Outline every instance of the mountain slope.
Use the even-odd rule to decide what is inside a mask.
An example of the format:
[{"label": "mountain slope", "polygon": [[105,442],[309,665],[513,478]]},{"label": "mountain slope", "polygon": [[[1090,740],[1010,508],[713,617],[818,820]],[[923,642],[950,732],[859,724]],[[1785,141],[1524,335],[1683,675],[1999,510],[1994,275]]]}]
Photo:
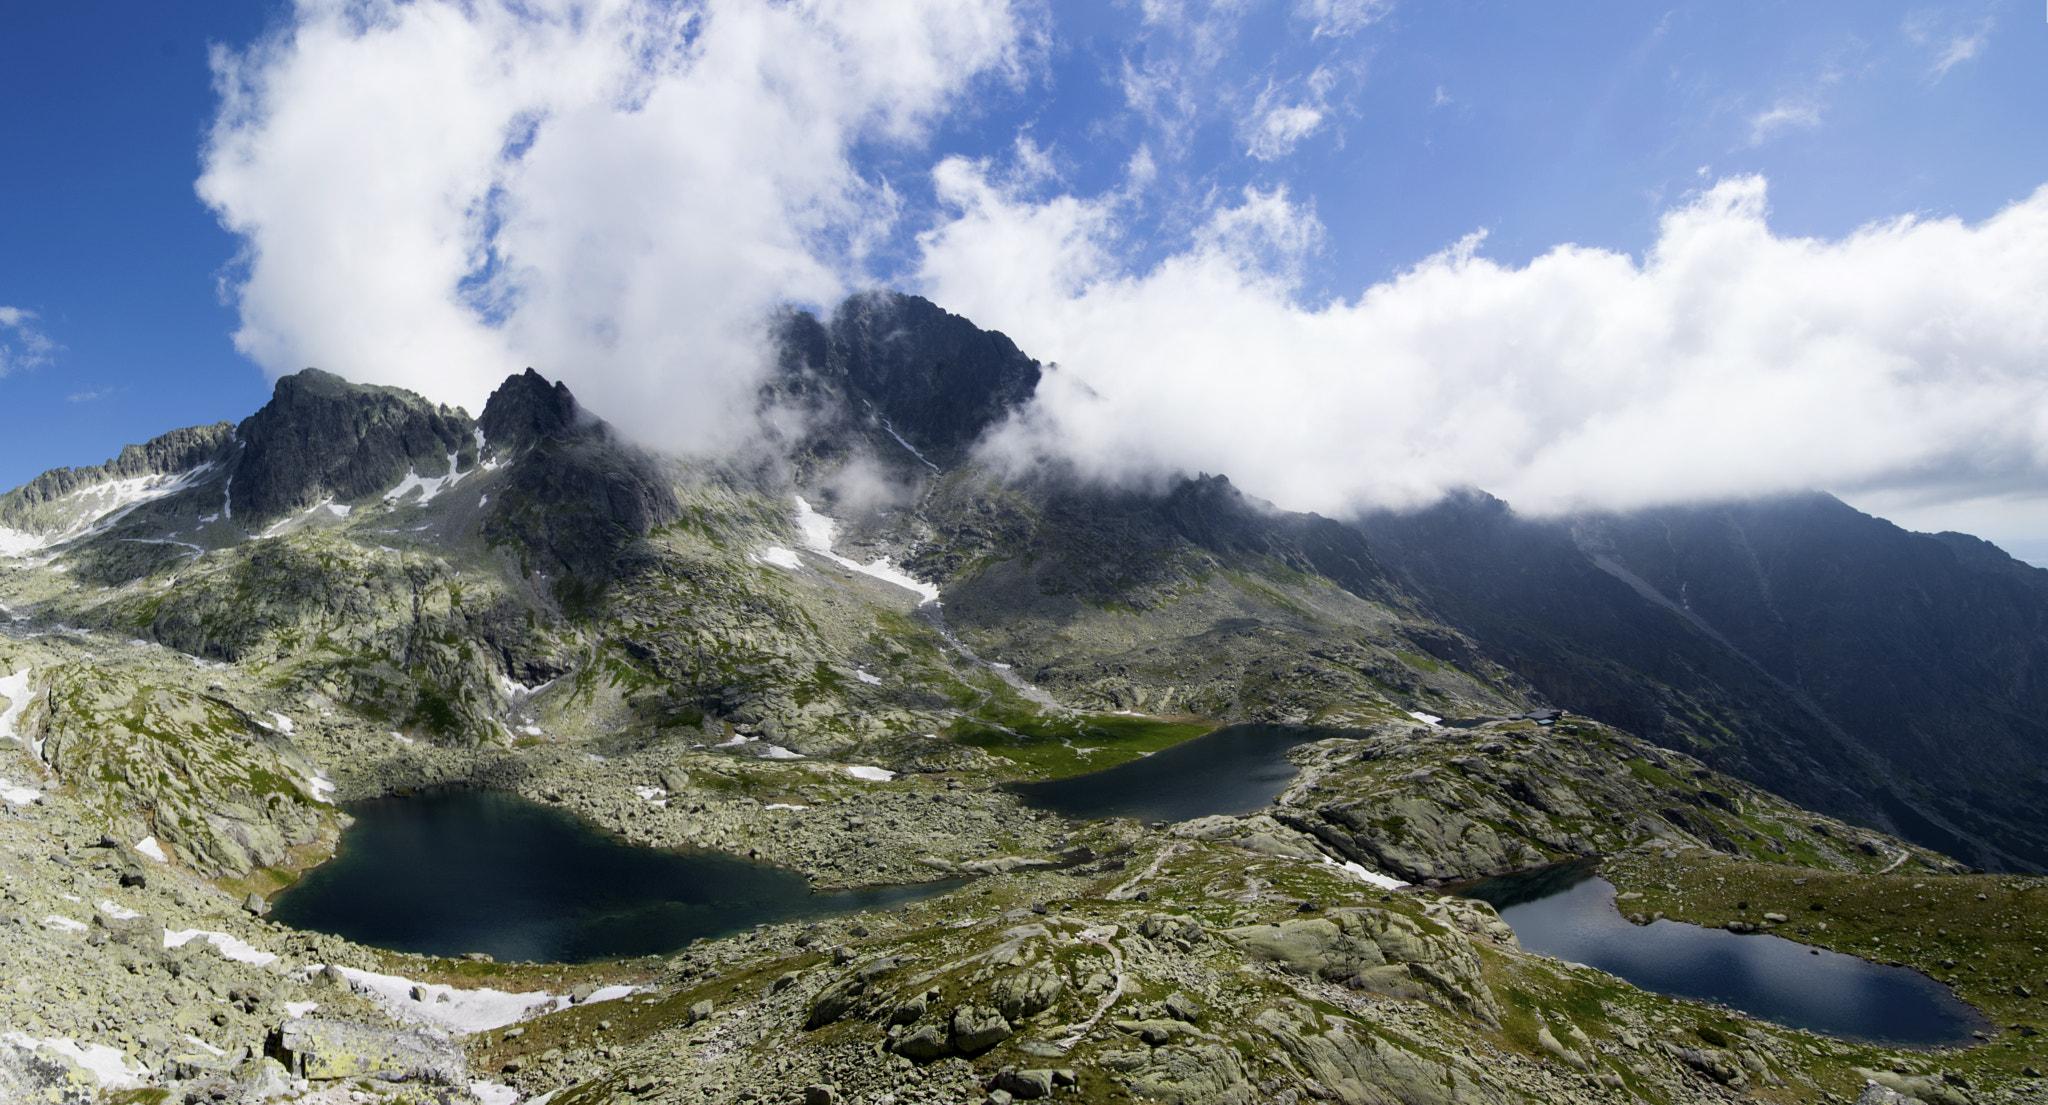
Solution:
[{"label": "mountain slope", "polygon": [[2048,772],[2048,573],[2021,564],[1974,538],[1910,534],[1821,494],[1748,502],[1545,520],[1521,518],[1495,500],[1469,495],[1412,515],[1377,515],[1361,523],[1381,555],[1443,614],[1556,703],[1679,747],[1811,806],[1894,831],[1989,867],[2048,867],[2048,830],[2039,801]]}]

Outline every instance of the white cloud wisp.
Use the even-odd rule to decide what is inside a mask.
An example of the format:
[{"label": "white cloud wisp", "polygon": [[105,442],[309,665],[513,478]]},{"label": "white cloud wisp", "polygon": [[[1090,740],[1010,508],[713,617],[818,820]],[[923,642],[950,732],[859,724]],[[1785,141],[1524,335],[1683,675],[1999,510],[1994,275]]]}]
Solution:
[{"label": "white cloud wisp", "polygon": [[527,364],[568,382],[587,403],[650,443],[702,444],[716,435],[759,364],[758,325],[774,303],[829,301],[859,277],[864,251],[896,218],[896,195],[854,167],[859,145],[912,143],[978,81],[1016,75],[1028,31],[1008,0],[684,0],[299,0],[285,28],[245,51],[213,56],[222,105],[205,153],[199,192],[245,249],[226,291],[242,313],[236,345],[275,376],[315,364],[360,381],[401,385],[475,411],[492,386]]},{"label": "white cloud wisp", "polygon": [[2048,477],[2048,237],[2048,188],[1979,224],[1909,217],[1873,224],[1837,241],[1780,237],[1769,228],[1763,179],[1727,179],[1664,215],[1659,240],[1641,261],[1610,251],[1563,245],[1518,268],[1480,257],[1478,235],[1346,301],[1303,305],[1280,257],[1314,246],[1313,218],[1275,194],[1219,210],[1191,248],[1143,273],[1120,272],[1112,256],[1115,199],[1033,201],[991,182],[981,166],[955,161],[940,169],[941,194],[959,214],[922,238],[925,292],[1055,363],[1034,406],[995,440],[1001,457],[1059,457],[1100,478],[1141,482],[1172,473],[1221,472],[1284,506],[1339,515],[1374,506],[1419,506],[1456,487],[1479,486],[1535,512],[1632,506],[1823,487],[1847,495],[1944,482],[1953,495]]},{"label": "white cloud wisp", "polygon": [[34,367],[46,363],[57,347],[53,341],[31,324],[37,317],[33,311],[9,306],[0,306],[0,378],[15,370]]}]

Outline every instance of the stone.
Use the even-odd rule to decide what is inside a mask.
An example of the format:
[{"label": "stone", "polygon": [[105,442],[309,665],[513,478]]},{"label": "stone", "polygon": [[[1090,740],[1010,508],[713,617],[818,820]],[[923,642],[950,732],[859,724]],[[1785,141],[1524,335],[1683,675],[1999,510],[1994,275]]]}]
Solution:
[{"label": "stone", "polygon": [[951,1040],[954,1048],[964,1053],[973,1054],[993,1046],[1012,1035],[1012,1027],[997,1010],[977,1005],[967,1004],[956,1008],[951,1019]]},{"label": "stone", "polygon": [[380,1029],[337,1020],[310,1017],[289,1019],[281,1026],[279,1040],[294,1075],[316,1081],[373,1077],[385,1081],[418,1081],[450,1086],[467,1086],[467,1068],[460,1047],[423,1031]]},{"label": "stone", "polygon": [[805,1031],[814,1030],[836,1022],[847,1014],[865,993],[868,984],[856,974],[827,986],[814,997],[808,1009],[804,1025]]},{"label": "stone", "polygon": [[1867,1081],[1862,1092],[1856,1100],[1856,1105],[1913,1105],[1915,1099],[1900,1093],[1875,1081]]},{"label": "stone", "polygon": [[997,1009],[1005,1019],[1013,1023],[1027,1019],[1051,1007],[1063,992],[1064,984],[1059,975],[1051,970],[1034,968],[1019,971],[1001,978],[991,987],[990,995]]},{"label": "stone", "polygon": [[261,895],[251,892],[245,898],[242,904],[242,909],[249,914],[259,917],[266,915],[269,911],[269,905]]},{"label": "stone", "polygon": [[1178,1036],[1190,1031],[1189,1026],[1182,1022],[1174,1020],[1156,1019],[1136,1020],[1120,1019],[1112,1022],[1118,1030],[1136,1035],[1146,1044],[1156,1047],[1170,1043]]},{"label": "stone", "polygon": [[995,1080],[996,1088],[1020,1100],[1034,1100],[1051,1096],[1054,1086],[1054,1071],[1047,1069],[1034,1069],[1026,1070],[1006,1069],[998,1073]]},{"label": "stone", "polygon": [[1588,1063],[1578,1052],[1562,1044],[1546,1025],[1538,1028],[1537,1039],[1539,1046],[1545,1051],[1577,1070],[1584,1071],[1588,1069]]},{"label": "stone", "polygon": [[1184,993],[1176,991],[1168,996],[1163,1003],[1166,1014],[1175,1019],[1192,1024],[1197,1023],[1202,1015],[1202,1008]]},{"label": "stone", "polygon": [[841,1098],[835,1088],[829,1085],[819,1084],[814,1084],[803,1090],[804,1105],[839,1105]]},{"label": "stone", "polygon": [[295,1093],[290,1072],[274,1058],[265,1056],[253,1059],[241,1065],[235,1072],[237,1100],[238,1105],[258,1105],[275,1099],[293,1097]]},{"label": "stone", "polygon": [[904,1037],[897,1042],[895,1050],[899,1055],[920,1063],[930,1062],[951,1054],[953,1049],[946,1035],[939,1027],[928,1025]]}]

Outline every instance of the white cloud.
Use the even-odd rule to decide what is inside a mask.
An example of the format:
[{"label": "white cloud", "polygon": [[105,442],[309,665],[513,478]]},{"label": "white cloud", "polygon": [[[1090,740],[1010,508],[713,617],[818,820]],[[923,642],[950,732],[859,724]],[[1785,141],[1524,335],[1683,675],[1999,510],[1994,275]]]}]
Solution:
[{"label": "white cloud", "polygon": [[1988,45],[1995,20],[1985,16],[1971,29],[1961,32],[1940,25],[1942,21],[1939,12],[1919,11],[1908,15],[1901,28],[1909,40],[1925,49],[1930,56],[1926,79],[1936,84],[1956,66],[1979,57]]},{"label": "white cloud", "polygon": [[1811,128],[1819,126],[1822,121],[1819,109],[1810,103],[1791,101],[1782,101],[1750,118],[1751,132],[1749,142],[1750,146],[1759,146],[1781,131],[1794,128]]},{"label": "white cloud", "polygon": [[1382,19],[1394,9],[1393,0],[1301,0],[1297,9],[1299,17],[1315,24],[1315,35],[1340,35],[1352,33]]},{"label": "white cloud", "polygon": [[1767,226],[1765,182],[1752,176],[1723,181],[1666,214],[1656,246],[1639,261],[1621,253],[1563,245],[1518,268],[1480,257],[1478,235],[1345,302],[1302,304],[1289,277],[1232,227],[1263,225],[1267,242],[1313,221],[1275,194],[1218,210],[1190,247],[1143,273],[1122,272],[1114,254],[1115,199],[1030,201],[990,183],[976,166],[954,161],[941,170],[942,192],[959,217],[922,238],[924,291],[1057,365],[1032,409],[1000,435],[1000,456],[1057,456],[1098,477],[1139,482],[1177,472],[1221,472],[1288,507],[1340,514],[1368,506],[1420,504],[1461,485],[1484,487],[1529,510],[1615,507],[1820,487],[1865,497],[1942,478],[1953,497],[2048,475],[2048,188],[1979,224],[1907,217],[1873,224],[1837,241],[1780,237]]},{"label": "white cloud", "polygon": [[48,362],[52,353],[58,348],[54,342],[31,324],[37,317],[33,311],[9,306],[0,306],[0,378],[14,370],[31,368]]},{"label": "white cloud", "polygon": [[1257,159],[1271,161],[1289,154],[1300,140],[1314,133],[1321,126],[1324,116],[1321,110],[1305,104],[1275,106],[1262,114],[1251,129],[1247,139],[1248,152]]},{"label": "white cloud", "polygon": [[242,270],[226,290],[242,314],[237,346],[275,375],[316,364],[359,380],[398,384],[476,410],[492,385],[527,364],[567,381],[584,400],[645,439],[697,443],[719,427],[759,355],[752,328],[777,301],[828,301],[861,277],[863,254],[897,214],[896,193],[853,167],[861,143],[914,143],[979,80],[1016,78],[1033,39],[1010,0],[697,0],[678,4],[648,0],[300,0],[284,30],[243,52],[213,56],[222,101],[198,191],[246,246]]}]

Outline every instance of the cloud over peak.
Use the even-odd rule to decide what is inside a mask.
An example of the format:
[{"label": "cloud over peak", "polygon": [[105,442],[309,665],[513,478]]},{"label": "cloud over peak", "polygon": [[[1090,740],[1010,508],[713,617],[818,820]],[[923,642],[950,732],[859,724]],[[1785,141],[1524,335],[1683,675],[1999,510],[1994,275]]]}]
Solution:
[{"label": "cloud over peak", "polygon": [[476,407],[492,385],[517,366],[540,365],[649,440],[676,442],[714,433],[758,355],[752,329],[775,302],[829,300],[858,278],[866,251],[897,215],[895,192],[855,169],[856,146],[913,142],[977,80],[1015,80],[1031,38],[1024,18],[1005,0],[814,0],[770,5],[731,0],[300,1],[284,29],[243,52],[217,51],[213,60],[223,105],[206,148],[199,193],[246,248],[228,292],[242,312],[236,345],[275,375],[312,364]]},{"label": "cloud over peak", "polygon": [[[1186,250],[1141,273],[1119,271],[1099,207],[1066,196],[1038,203],[979,181],[966,166],[953,167],[958,220],[923,239],[926,292],[1055,362],[1031,411],[1005,429],[996,446],[1008,457],[1060,456],[1105,479],[1143,479],[1167,472],[1221,471],[1284,505],[1338,514],[1376,506],[1418,506],[1457,486],[1482,486],[1529,510],[1617,507],[1818,487],[1853,493],[1940,478],[1985,481],[2048,475],[2048,324],[2036,307],[2048,293],[2048,188],[1981,224],[1904,218],[1871,224],[1837,241],[1781,237],[1771,230],[1762,178],[1726,179],[1665,214],[1656,244],[1641,261],[1613,251],[1562,245],[1517,268],[1485,259],[1476,236],[1342,302],[1298,303],[1291,280],[1225,228],[1251,220],[1276,234],[1311,217],[1271,194],[1221,208]],[[977,277],[997,254],[1013,259],[998,286]]]}]

